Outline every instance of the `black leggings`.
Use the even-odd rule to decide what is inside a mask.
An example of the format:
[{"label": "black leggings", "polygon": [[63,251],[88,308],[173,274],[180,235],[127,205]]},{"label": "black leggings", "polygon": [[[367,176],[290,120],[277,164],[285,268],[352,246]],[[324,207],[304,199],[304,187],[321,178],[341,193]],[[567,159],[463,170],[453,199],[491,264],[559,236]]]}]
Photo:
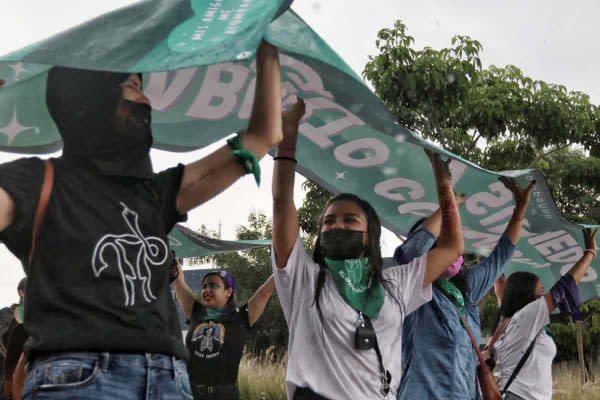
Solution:
[{"label": "black leggings", "polygon": [[305,387],[301,387],[303,388],[296,388],[295,392],[294,393],[293,400],[328,400],[327,398],[316,393],[309,388]]}]

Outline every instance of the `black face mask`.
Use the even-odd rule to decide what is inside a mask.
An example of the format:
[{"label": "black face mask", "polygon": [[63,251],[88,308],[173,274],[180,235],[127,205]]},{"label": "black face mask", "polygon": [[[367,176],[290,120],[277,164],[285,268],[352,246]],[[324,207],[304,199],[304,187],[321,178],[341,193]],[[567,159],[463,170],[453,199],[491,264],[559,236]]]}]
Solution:
[{"label": "black face mask", "polygon": [[364,250],[363,239],[364,232],[360,231],[341,229],[320,232],[320,243],[319,245],[321,254],[325,257],[337,260],[354,259],[360,257]]},{"label": "black face mask", "polygon": [[[122,99],[122,90],[120,86],[131,74],[81,70],[54,66],[48,73],[46,92],[46,101],[48,109],[60,133],[64,145],[62,158],[89,168],[103,175],[148,179],[152,178],[152,167],[149,155],[152,142],[150,107],[144,104],[140,104]],[[118,113],[119,108],[125,113]]]}]

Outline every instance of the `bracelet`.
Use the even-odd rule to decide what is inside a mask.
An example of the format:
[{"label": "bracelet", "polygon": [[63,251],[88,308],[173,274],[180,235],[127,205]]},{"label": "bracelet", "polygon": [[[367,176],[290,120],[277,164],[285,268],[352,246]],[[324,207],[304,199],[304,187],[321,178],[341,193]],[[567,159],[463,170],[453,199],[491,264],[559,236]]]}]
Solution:
[{"label": "bracelet", "polygon": [[584,249],[584,254],[588,252],[592,254],[593,258],[594,259],[595,259],[597,254],[595,250],[587,249],[585,251]]},{"label": "bracelet", "polygon": [[237,159],[237,160],[244,169],[246,175],[247,174],[252,173],[258,186],[260,185],[260,181],[261,171],[259,163],[254,153],[253,152],[243,148],[241,139],[241,135],[239,132],[236,136],[227,140],[227,144],[232,148],[232,153]]},{"label": "bracelet", "polygon": [[295,162],[293,163],[297,164],[297,160],[295,158],[291,157],[279,156],[275,156],[277,157],[273,157],[274,162],[275,161],[280,160],[285,160]]},{"label": "bracelet", "polygon": [[525,216],[520,217],[514,216],[513,217],[514,219],[518,221],[520,221],[524,220]]}]

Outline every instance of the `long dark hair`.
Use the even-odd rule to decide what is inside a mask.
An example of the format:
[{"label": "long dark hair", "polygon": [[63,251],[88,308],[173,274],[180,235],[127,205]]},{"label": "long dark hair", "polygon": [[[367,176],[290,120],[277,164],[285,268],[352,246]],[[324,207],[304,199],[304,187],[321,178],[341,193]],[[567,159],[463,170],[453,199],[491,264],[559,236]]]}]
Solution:
[{"label": "long dark hair", "polygon": [[[319,272],[317,278],[315,292],[313,302],[317,309],[321,322],[323,321],[321,309],[319,300],[321,292],[325,283],[327,267],[320,249],[320,235],[323,223],[324,216],[326,211],[330,205],[338,201],[349,201],[353,202],[362,209],[367,218],[367,242],[365,249],[364,256],[368,258],[370,267],[367,277],[369,282],[379,282],[392,297],[393,293],[390,288],[391,283],[387,280],[383,278],[382,272],[383,262],[380,243],[381,233],[381,225],[380,220],[375,210],[370,203],[351,193],[341,193],[330,198],[326,203],[317,221],[317,237],[315,243],[313,255],[313,259],[319,266]],[[377,286],[376,285],[371,284],[368,289],[368,297]]]},{"label": "long dark hair", "polygon": [[531,302],[537,299],[535,291],[539,279],[535,274],[528,272],[515,272],[509,276],[506,280],[502,303],[500,309],[500,313],[502,317],[507,318],[511,317],[517,312]]}]

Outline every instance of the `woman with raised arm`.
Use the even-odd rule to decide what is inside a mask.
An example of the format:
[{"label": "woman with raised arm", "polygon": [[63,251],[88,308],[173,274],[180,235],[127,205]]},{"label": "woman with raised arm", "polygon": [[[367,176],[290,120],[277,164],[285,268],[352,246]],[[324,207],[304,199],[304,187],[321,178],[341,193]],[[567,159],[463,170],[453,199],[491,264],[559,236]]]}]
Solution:
[{"label": "woman with raised arm", "polygon": [[[495,281],[512,258],[521,233],[522,224],[535,182],[530,183],[526,188],[520,188],[514,179],[501,177],[501,181],[514,196],[516,205],[504,231],[492,252],[482,261],[469,267],[464,262],[462,255],[450,265],[443,275],[434,282],[432,300],[406,318],[403,331],[402,346],[403,375],[398,392],[398,399],[404,400],[421,398],[442,400],[451,399],[471,400],[477,398],[476,371],[477,361],[476,354],[463,323],[463,318],[477,342],[482,334],[477,304],[491,289]],[[428,251],[434,245],[440,232],[441,216],[438,209],[420,226],[408,236],[406,241],[395,250],[396,263],[404,264]],[[456,200],[461,204],[466,200],[463,195]]]},{"label": "woman with raised arm", "polygon": [[[246,173],[259,174],[258,160],[282,139],[280,70],[277,49],[263,41],[256,54],[256,91],[247,129],[221,148],[195,162],[154,173],[150,157],[152,141],[150,100],[144,95],[140,74],[104,72],[55,67],[49,69],[45,92],[48,110],[60,133],[64,146],[61,157],[43,161],[38,158],[24,158],[0,165],[0,241],[21,260],[28,276],[25,304],[25,325],[30,336],[25,345],[29,366],[23,395],[25,399],[129,399],[150,397],[167,400],[192,398],[185,363],[187,353],[180,336],[174,302],[169,289],[169,269],[168,234],[177,222],[186,219],[187,212],[218,195]],[[38,219],[40,209],[45,209],[45,220]],[[48,196],[40,196],[42,186]]]},{"label": "woman with raised arm", "polygon": [[299,123],[304,113],[304,102],[300,100],[283,116],[284,138],[277,150],[273,180],[273,269],[279,297],[289,329],[288,363],[286,385],[289,399],[381,399],[395,396],[401,373],[400,339],[404,317],[431,299],[431,283],[441,275],[448,265],[464,251],[461,225],[450,181],[448,162],[443,162],[438,154],[429,153],[442,209],[442,226],[437,248],[408,264],[383,271],[380,243],[381,227],[377,214],[371,205],[354,194],[344,193],[335,196],[326,203],[318,222],[319,232],[313,256],[307,254],[299,237],[298,218],[293,200],[295,152]]},{"label": "woman with raised arm", "polygon": [[179,304],[189,322],[189,327],[185,342],[189,353],[188,370],[194,400],[237,400],[239,396],[237,384],[238,372],[243,350],[253,325],[261,316],[273,292],[275,285],[272,274],[267,280],[254,294],[247,304],[238,306],[236,302],[236,281],[228,271],[210,272],[203,277],[201,296],[199,300],[187,284],[180,263],[177,261],[179,273],[173,284]]},{"label": "woman with raised arm", "polygon": [[552,362],[556,352],[556,346],[553,340],[545,331],[545,326],[550,323],[550,314],[558,307],[561,311],[570,315],[574,321],[583,321],[583,316],[578,308],[580,304],[578,286],[588,269],[592,260],[596,257],[597,247],[595,240],[597,229],[584,229],[584,236],[586,247],[581,258],[573,265],[569,271],[558,280],[547,294],[542,284],[535,274],[527,272],[516,272],[507,277],[502,296],[502,303],[500,308],[502,320],[496,333],[499,337],[493,346],[496,363],[496,371],[500,374],[499,387],[504,394],[504,400],[551,400],[553,391],[552,376]]}]

